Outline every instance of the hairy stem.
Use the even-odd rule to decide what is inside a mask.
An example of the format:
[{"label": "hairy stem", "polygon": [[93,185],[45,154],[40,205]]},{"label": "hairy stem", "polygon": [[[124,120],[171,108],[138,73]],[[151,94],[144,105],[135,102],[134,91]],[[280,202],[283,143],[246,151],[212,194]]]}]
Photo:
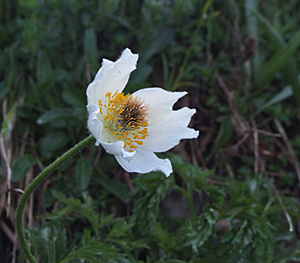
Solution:
[{"label": "hairy stem", "polygon": [[66,152],[60,157],[51,164],[36,177],[27,188],[24,193],[21,197],[17,208],[16,215],[16,227],[18,235],[21,245],[28,260],[32,263],[37,263],[36,259],[31,253],[26,240],[24,231],[23,226],[23,214],[26,203],[32,193],[41,182],[56,169],[67,160],[75,154],[81,150],[91,142],[94,140],[94,137],[91,135],[85,139]]}]

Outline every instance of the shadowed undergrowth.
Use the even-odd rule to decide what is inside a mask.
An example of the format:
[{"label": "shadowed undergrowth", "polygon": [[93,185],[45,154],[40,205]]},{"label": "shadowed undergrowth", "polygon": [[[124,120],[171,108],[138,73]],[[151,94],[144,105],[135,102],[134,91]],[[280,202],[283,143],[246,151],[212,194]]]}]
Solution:
[{"label": "shadowed undergrowth", "polygon": [[299,3],[295,0],[283,4],[279,1],[212,1],[192,0],[156,1],[152,0],[138,1],[32,1],[15,0],[0,2],[0,101],[2,106],[0,147],[1,151],[0,200],[0,257],[6,262],[26,262],[19,247],[14,226],[15,209],[21,193],[39,172],[73,145],[88,136],[85,87],[92,81],[104,57],[114,61],[125,47],[130,47],[134,53],[140,53],[138,64],[125,91],[130,93],[140,88],[153,86],[162,87],[170,91],[188,91],[188,95],[175,104],[176,108],[187,106],[198,110],[189,126],[201,131],[198,139],[182,142],[170,152],[159,155],[171,159],[174,174],[167,178],[159,172],[142,175],[130,174],[120,168],[115,159],[101,148],[91,145],[66,162],[41,185],[30,199],[25,210],[26,228],[32,251],[41,262],[200,262],[300,262],[299,229],[299,148],[300,144],[299,121],[300,94],[299,73],[300,18]]}]

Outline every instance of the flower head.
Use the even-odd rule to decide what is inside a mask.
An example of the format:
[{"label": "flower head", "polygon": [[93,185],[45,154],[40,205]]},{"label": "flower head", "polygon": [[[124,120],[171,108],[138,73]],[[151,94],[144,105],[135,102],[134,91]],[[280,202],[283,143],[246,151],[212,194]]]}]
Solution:
[{"label": "flower head", "polygon": [[124,94],[123,90],[128,81],[130,74],[136,67],[138,56],[126,48],[119,59],[115,62],[104,59],[101,67],[94,80],[87,88],[87,95],[88,103],[87,108],[89,113],[88,124],[88,128],[96,139],[96,145],[101,144],[108,153],[113,154],[119,163],[126,171],[131,172],[146,173],[152,171],[160,170],[168,176],[172,171],[172,165],[168,159],[160,159],[153,153],[167,151],[177,145],[181,139],[198,138],[199,132],[187,127],[192,116],[197,111],[185,107],[177,111],[172,110],[174,103],[180,98],[187,94],[187,92],[169,92],[159,88],[148,88],[139,90],[132,94]]}]

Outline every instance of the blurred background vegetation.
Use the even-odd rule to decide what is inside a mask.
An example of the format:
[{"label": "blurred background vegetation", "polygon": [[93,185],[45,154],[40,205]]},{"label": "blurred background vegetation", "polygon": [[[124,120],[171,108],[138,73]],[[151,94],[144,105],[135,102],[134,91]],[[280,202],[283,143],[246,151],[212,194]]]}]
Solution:
[{"label": "blurred background vegetation", "polygon": [[196,262],[300,262],[299,166],[300,150],[300,86],[299,82],[300,40],[300,4],[298,0],[281,1],[277,0],[131,0],[0,0],[0,76],[1,128],[0,147],[1,151],[0,200],[0,262],[26,262],[18,242],[14,225],[15,210],[20,194],[39,172],[68,149],[87,136],[86,88],[101,65],[102,57],[115,61],[126,46],[140,56],[137,69],[132,75],[125,91],[130,92],[149,86],[159,86],[171,91],[187,90],[190,94],[177,103],[176,107],[188,106],[198,110],[190,125],[201,132],[197,140],[183,141],[169,153],[161,154],[172,161],[174,172],[168,179],[160,172],[142,175],[130,174],[120,168],[115,159],[101,148],[91,145],[68,161],[39,186],[29,201],[25,212],[26,228],[32,251],[40,262],[168,262],[173,263]]}]

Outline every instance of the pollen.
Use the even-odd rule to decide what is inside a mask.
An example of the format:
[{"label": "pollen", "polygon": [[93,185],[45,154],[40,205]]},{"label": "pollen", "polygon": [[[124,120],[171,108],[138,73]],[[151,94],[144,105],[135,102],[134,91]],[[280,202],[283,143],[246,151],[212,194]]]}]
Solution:
[{"label": "pollen", "polygon": [[107,138],[108,142],[120,140],[124,142],[124,148],[130,151],[134,151],[138,146],[143,145],[144,141],[148,136],[148,113],[149,109],[147,104],[139,97],[128,94],[126,95],[117,91],[113,94],[109,91],[105,95],[105,101],[99,100],[100,115],[100,119],[104,121],[104,127],[111,136]]}]

